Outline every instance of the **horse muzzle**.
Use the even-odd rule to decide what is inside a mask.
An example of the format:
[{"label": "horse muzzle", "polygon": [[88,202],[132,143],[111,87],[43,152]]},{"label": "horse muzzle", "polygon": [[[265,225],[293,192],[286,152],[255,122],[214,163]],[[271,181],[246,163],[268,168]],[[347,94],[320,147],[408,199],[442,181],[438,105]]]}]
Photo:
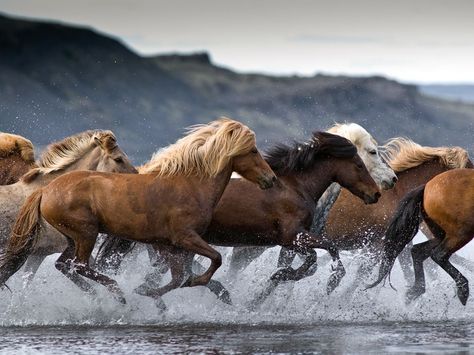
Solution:
[{"label": "horse muzzle", "polygon": [[277,178],[274,174],[273,176],[269,176],[261,177],[258,181],[259,187],[264,190],[273,187],[275,182],[277,181]]},{"label": "horse muzzle", "polygon": [[364,199],[364,203],[367,204],[372,204],[377,203],[380,197],[381,197],[381,193],[379,192],[377,192],[373,195],[369,195],[365,194]]}]

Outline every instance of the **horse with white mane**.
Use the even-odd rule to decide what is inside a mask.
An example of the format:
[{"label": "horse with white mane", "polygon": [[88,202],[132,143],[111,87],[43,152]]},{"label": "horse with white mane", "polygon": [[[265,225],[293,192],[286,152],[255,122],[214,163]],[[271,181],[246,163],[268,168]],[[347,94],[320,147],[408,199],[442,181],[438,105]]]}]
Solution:
[{"label": "horse with white mane", "polygon": [[[337,123],[327,130],[327,132],[344,137],[356,146],[358,155],[360,156],[372,177],[381,189],[385,190],[393,188],[397,180],[396,173],[385,163],[380,154],[377,142],[363,127],[355,123],[347,123],[341,124]],[[319,200],[317,206],[314,216],[312,228],[312,232],[316,234],[320,233],[324,225],[327,216],[332,206],[336,200],[341,190],[340,184],[333,183],[327,190]],[[262,254],[267,249],[264,247],[239,247],[233,249],[230,261],[229,273],[234,274],[243,269],[253,260]],[[286,266],[291,263],[295,255],[292,251],[282,247],[278,264],[281,266]]]}]

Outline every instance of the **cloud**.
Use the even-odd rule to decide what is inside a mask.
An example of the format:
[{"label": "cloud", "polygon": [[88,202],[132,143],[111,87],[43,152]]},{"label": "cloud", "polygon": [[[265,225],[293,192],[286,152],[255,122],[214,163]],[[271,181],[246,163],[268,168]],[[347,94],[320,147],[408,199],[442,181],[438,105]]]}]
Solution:
[{"label": "cloud", "polygon": [[393,42],[393,40],[388,38],[379,37],[361,36],[339,35],[321,35],[304,34],[295,36],[288,38],[292,41],[301,42],[330,43],[345,44],[353,43],[354,44],[385,44]]}]

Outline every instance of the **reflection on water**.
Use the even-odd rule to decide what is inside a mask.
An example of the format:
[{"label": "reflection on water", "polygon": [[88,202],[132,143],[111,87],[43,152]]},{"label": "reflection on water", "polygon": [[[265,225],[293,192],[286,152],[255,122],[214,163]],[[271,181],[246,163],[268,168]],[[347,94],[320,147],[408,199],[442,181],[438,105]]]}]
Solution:
[{"label": "reflection on water", "polygon": [[46,353],[50,354],[71,353],[103,354],[124,353],[136,354],[143,353],[181,353],[185,352],[204,353],[306,353],[312,352],[337,353],[450,353],[467,354],[474,351],[474,332],[470,323],[441,322],[443,323],[402,323],[360,324],[283,325],[239,325],[191,324],[160,326],[87,327],[83,326],[9,328],[3,329],[0,353]]}]

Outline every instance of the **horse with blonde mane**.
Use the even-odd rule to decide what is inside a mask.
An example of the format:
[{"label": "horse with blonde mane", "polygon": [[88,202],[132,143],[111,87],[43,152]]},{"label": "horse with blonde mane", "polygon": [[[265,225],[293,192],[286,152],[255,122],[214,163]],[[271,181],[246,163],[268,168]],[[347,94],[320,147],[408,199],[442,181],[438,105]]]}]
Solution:
[{"label": "horse with blonde mane", "polygon": [[[103,130],[91,130],[74,135],[49,145],[43,153],[38,163],[39,167],[31,170],[22,177],[20,181],[14,184],[0,187],[0,250],[4,249],[10,236],[13,224],[20,208],[30,194],[37,189],[45,186],[57,177],[74,170],[90,170],[123,173],[136,173],[135,169],[126,155],[117,144],[115,135],[111,131]],[[67,245],[65,238],[53,228],[45,227],[42,232],[42,236],[32,252],[25,269],[31,279],[43,260],[51,254],[63,251]]]},{"label": "horse with blonde mane", "polygon": [[[334,242],[339,250],[353,250],[362,249],[369,259],[363,262],[359,268],[356,279],[351,289],[358,286],[368,275],[375,265],[380,256],[380,251],[384,249],[385,240],[383,237],[390,220],[394,214],[401,199],[414,188],[424,184],[435,176],[451,169],[474,167],[465,149],[458,147],[432,147],[422,146],[406,138],[394,138],[381,148],[385,159],[398,176],[398,182],[393,189],[382,192],[382,196],[376,206],[364,205],[345,190],[341,192],[329,214],[322,233],[324,237]],[[411,269],[406,261],[402,262],[405,278],[410,278]],[[430,234],[426,229],[422,230],[431,238]],[[456,261],[463,262],[462,258],[458,257]]]},{"label": "horse with blonde mane", "polygon": [[91,287],[80,275],[104,285],[121,302],[125,303],[125,298],[116,281],[92,269],[89,265],[89,258],[96,242],[98,233],[106,233],[121,238],[152,244],[156,248],[165,248],[173,257],[170,261],[173,279],[165,286],[154,290],[147,295],[157,299],[169,291],[182,285],[184,280],[183,260],[192,258],[196,253],[211,259],[211,265],[205,273],[187,280],[187,286],[206,285],[221,264],[221,255],[201,238],[211,220],[213,212],[234,170],[263,189],[272,187],[276,176],[257,150],[255,136],[249,128],[239,122],[224,118],[206,124],[192,127],[187,135],[157,154],[148,167],[152,173],[135,175],[92,172],[73,172],[60,177],[32,194],[21,209],[0,266],[0,283],[4,283],[24,262],[38,241],[39,231],[45,220],[67,238],[68,245],[54,265],[84,291],[90,291]]},{"label": "horse with blonde mane", "polygon": [[20,177],[33,168],[37,167],[35,162],[33,145],[30,140],[18,135],[0,132],[0,185],[9,185],[18,181]]},{"label": "horse with blonde mane", "polygon": [[454,169],[437,175],[426,183],[409,192],[400,202],[396,211],[388,227],[385,239],[378,279],[367,288],[375,287],[389,274],[396,258],[403,249],[414,237],[422,220],[426,222],[434,237],[433,239],[417,244],[411,250],[415,272],[415,280],[414,284],[407,293],[407,302],[411,301],[422,295],[425,291],[425,279],[423,265],[424,260],[429,257],[451,276],[456,283],[457,295],[461,303],[465,306],[469,295],[469,282],[449,261],[450,257],[474,238],[474,219],[472,215],[474,208],[474,169]]},{"label": "horse with blonde mane", "polygon": [[[380,155],[376,140],[361,126],[355,123],[345,123],[343,124],[336,124],[327,130],[327,132],[346,138],[357,148],[357,153],[361,158],[370,174],[374,180],[382,190],[392,189],[398,179],[392,169],[385,163]],[[334,182],[319,199],[316,208],[315,207],[311,232],[317,235],[321,233],[323,227],[328,214],[337,198],[341,190],[341,186]],[[241,247],[237,248],[233,248],[229,268],[229,274],[234,275],[242,270],[253,260],[262,254],[268,248],[262,247]],[[289,267],[296,256],[295,252],[286,248],[282,248],[279,257],[278,266],[285,268]],[[344,268],[337,264],[336,271],[338,278],[343,277],[345,273]]]}]

